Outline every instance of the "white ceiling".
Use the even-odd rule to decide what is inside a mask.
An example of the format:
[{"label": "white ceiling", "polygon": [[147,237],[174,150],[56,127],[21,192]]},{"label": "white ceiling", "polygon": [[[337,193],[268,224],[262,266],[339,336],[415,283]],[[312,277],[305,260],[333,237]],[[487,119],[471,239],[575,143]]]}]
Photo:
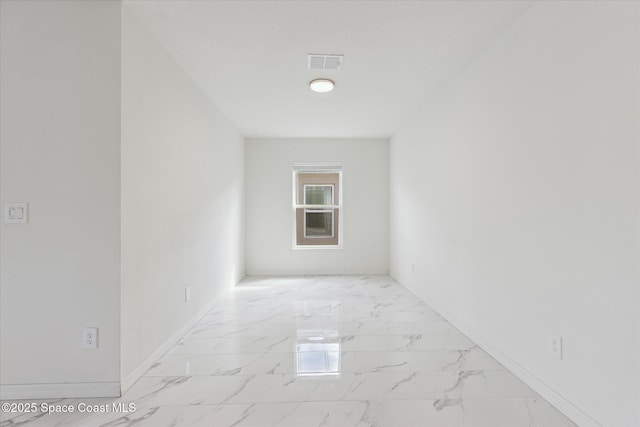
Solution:
[{"label": "white ceiling", "polygon": [[[504,1],[169,1],[129,0],[124,3],[202,89],[229,120],[247,137],[305,137],[366,138],[391,136],[405,119],[436,89],[468,64],[529,6],[529,2]],[[341,71],[312,71],[307,69],[308,53],[345,54]],[[317,77],[327,77],[336,81],[336,90],[327,94],[311,93],[307,82]]]}]

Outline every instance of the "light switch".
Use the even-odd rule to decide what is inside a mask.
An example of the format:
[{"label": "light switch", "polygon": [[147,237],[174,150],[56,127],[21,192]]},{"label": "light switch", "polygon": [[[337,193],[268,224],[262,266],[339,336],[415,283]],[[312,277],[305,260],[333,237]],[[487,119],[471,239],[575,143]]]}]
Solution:
[{"label": "light switch", "polygon": [[28,203],[6,203],[5,206],[5,223],[28,223]]}]

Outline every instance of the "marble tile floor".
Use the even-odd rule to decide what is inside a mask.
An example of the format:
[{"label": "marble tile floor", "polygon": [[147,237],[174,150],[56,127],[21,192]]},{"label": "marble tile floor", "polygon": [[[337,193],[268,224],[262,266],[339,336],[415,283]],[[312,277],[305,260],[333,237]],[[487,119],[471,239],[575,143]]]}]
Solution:
[{"label": "marble tile floor", "polygon": [[[407,290],[388,276],[311,276],[292,278],[248,277],[226,296],[181,340],[119,399],[68,399],[45,401],[52,404],[77,406],[81,403],[109,409],[106,413],[0,413],[0,426],[108,426],[305,427],[376,427],[467,426],[471,427],[570,426],[575,425]],[[135,412],[115,411],[112,404],[135,405]]]}]

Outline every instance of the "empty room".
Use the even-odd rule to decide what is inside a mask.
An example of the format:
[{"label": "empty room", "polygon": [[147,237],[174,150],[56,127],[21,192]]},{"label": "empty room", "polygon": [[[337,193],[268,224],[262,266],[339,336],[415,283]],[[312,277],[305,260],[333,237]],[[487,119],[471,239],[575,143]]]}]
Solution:
[{"label": "empty room", "polygon": [[640,1],[176,0],[0,0],[0,320],[0,426],[411,427],[640,426]]}]

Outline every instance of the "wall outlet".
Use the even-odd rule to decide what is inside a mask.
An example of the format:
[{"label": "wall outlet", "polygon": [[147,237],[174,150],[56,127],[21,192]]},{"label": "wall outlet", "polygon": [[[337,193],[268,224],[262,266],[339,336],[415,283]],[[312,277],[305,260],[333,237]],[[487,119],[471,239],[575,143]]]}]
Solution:
[{"label": "wall outlet", "polygon": [[94,327],[83,328],[83,348],[92,349],[97,349],[98,345],[98,328]]},{"label": "wall outlet", "polygon": [[190,301],[191,297],[191,287],[186,287],[184,296],[185,302],[186,302]]},{"label": "wall outlet", "polygon": [[551,335],[549,338],[549,351],[555,356],[559,359],[563,360],[563,348],[562,337],[555,335]]}]

